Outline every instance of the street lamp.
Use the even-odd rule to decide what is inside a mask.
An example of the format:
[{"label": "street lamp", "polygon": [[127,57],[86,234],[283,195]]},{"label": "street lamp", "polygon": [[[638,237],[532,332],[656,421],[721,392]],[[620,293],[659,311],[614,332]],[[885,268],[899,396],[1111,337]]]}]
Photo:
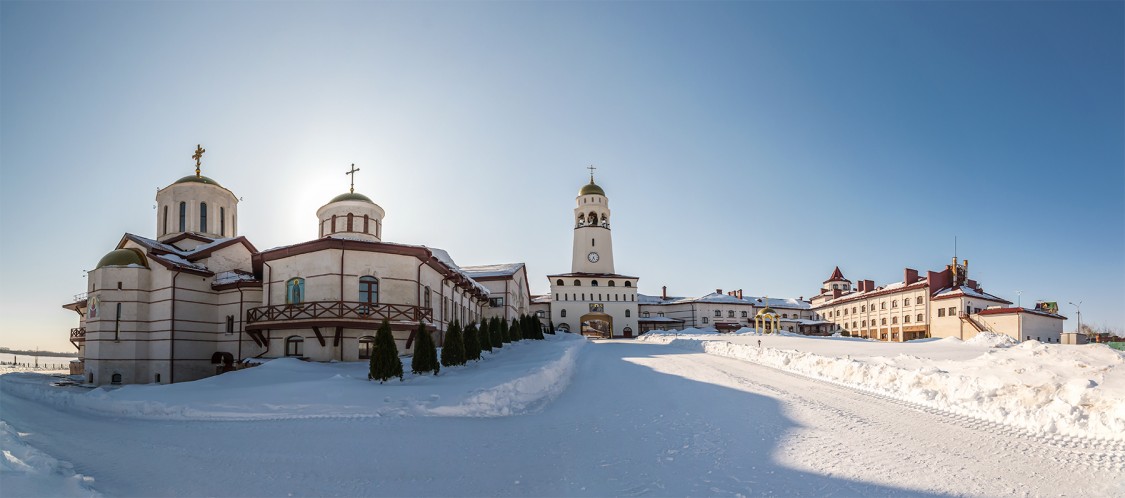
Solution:
[{"label": "street lamp", "polygon": [[1082,304],[1082,300],[1078,304],[1072,303],[1074,302],[1070,302],[1068,303],[1076,307],[1078,323],[1078,327],[1076,331],[1076,332],[1081,333],[1082,333],[1081,324],[1081,316],[1080,305]]}]

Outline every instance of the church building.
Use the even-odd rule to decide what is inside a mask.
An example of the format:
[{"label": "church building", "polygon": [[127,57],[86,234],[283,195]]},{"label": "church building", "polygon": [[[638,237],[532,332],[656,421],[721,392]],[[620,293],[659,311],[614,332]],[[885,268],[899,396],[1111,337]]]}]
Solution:
[{"label": "church building", "polygon": [[[491,291],[458,266],[443,249],[383,241],[384,210],[368,197],[354,191],[354,164],[350,172],[353,188],[329,201],[316,212],[319,239],[261,251],[238,233],[237,196],[216,181],[200,174],[200,162],[204,149],[196,147],[196,171],[157,191],[156,239],[126,233],[88,274],[87,292],[63,307],[79,314],[79,326],[70,331],[71,342],[78,348],[80,361],[72,365],[72,373],[84,375],[88,384],[172,383],[200,379],[262,358],[297,357],[315,361],[361,361],[371,357],[375,332],[385,319],[390,323],[400,354],[412,354],[415,333],[420,322],[433,332],[439,346],[450,323],[455,320],[465,324],[480,320],[489,305]],[[509,284],[518,304],[531,299]],[[515,275],[526,283],[526,273],[521,262]]]},{"label": "church building", "polygon": [[608,338],[619,337],[633,337],[639,333],[637,291],[638,277],[615,273],[611,226],[611,213],[605,191],[595,183],[591,172],[590,183],[582,187],[577,197],[574,212],[574,224],[571,272],[548,275],[551,286],[550,312],[551,320],[558,329],[581,333],[587,336]]}]

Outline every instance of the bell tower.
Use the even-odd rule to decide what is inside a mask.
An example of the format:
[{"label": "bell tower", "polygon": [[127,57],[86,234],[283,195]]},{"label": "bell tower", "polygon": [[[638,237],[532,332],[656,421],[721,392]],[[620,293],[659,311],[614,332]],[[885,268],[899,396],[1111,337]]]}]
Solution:
[{"label": "bell tower", "polygon": [[603,189],[594,183],[593,172],[595,168],[591,166],[590,183],[582,187],[576,199],[574,214],[575,223],[572,262],[572,273],[583,273],[614,274],[614,269],[610,221],[611,214],[608,205],[608,200]]}]

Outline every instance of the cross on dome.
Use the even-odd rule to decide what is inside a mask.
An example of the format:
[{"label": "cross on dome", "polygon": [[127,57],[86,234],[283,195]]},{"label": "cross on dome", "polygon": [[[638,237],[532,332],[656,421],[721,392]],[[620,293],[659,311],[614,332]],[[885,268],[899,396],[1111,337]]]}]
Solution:
[{"label": "cross on dome", "polygon": [[591,183],[593,183],[594,179],[594,170],[597,168],[591,165],[586,168],[590,170],[590,175]]},{"label": "cross on dome", "polygon": [[195,172],[197,177],[201,176],[201,172],[200,168],[201,164],[201,160],[203,153],[207,151],[201,147],[201,144],[197,144],[197,148],[194,153],[191,157],[196,161],[196,170]]},{"label": "cross on dome", "polygon": [[349,192],[354,194],[354,177],[355,179],[354,173],[360,170],[359,168],[355,168],[354,162],[353,164],[352,162],[350,170],[346,172],[346,175],[351,175],[351,183]]}]

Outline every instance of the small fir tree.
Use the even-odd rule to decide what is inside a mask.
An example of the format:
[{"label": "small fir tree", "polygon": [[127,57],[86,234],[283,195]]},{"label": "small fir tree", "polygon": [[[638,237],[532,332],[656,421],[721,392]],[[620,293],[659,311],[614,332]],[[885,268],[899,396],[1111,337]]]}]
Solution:
[{"label": "small fir tree", "polygon": [[522,340],[522,333],[519,322],[514,318],[513,318],[509,327],[509,335],[512,342],[516,342]]},{"label": "small fir tree", "polygon": [[500,326],[500,335],[503,343],[508,343],[512,342],[510,334],[510,329],[509,324],[506,320],[498,319]]},{"label": "small fir tree", "polygon": [[492,352],[493,348],[493,343],[491,334],[490,321],[486,319],[482,319],[478,333],[478,340],[482,351]]},{"label": "small fir tree", "polygon": [[548,329],[547,333],[554,335],[556,332],[555,326],[553,322],[553,318],[549,322]]},{"label": "small fir tree", "polygon": [[423,323],[419,322],[414,344],[414,354],[412,358],[412,372],[416,374],[422,374],[428,372],[433,372],[435,376],[439,373],[441,365],[438,361],[435,342],[430,332]]},{"label": "small fir tree", "polygon": [[491,343],[494,348],[502,348],[504,343],[501,331],[501,322],[497,317],[493,317],[489,322],[489,328]]},{"label": "small fir tree", "polygon": [[464,340],[465,360],[480,360],[481,354],[480,341],[477,328],[475,324],[470,323],[466,328],[464,332]]},{"label": "small fir tree", "polygon": [[375,340],[374,349],[370,362],[369,371],[369,379],[378,380],[382,383],[393,377],[398,377],[401,381],[403,377],[403,367],[388,321],[384,320],[377,332]]},{"label": "small fir tree", "polygon": [[545,340],[543,329],[543,325],[539,316],[535,315],[532,319],[532,322],[535,333],[536,340]]},{"label": "small fir tree", "polygon": [[453,321],[450,325],[443,344],[441,355],[441,364],[446,367],[465,364],[465,352],[463,338],[460,325],[457,321]]}]

